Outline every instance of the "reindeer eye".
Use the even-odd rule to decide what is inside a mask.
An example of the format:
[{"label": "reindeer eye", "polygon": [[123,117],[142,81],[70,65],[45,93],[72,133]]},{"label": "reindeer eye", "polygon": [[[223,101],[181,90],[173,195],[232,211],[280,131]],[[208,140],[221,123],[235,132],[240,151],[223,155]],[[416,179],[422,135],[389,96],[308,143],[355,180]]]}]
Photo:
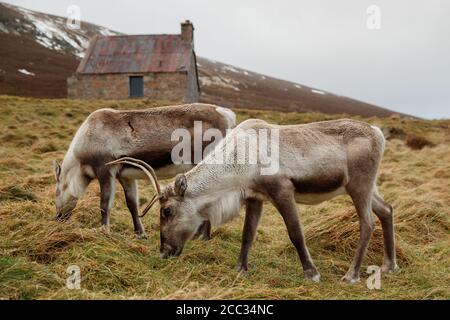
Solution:
[{"label": "reindeer eye", "polygon": [[168,208],[164,208],[161,210],[161,214],[163,218],[168,218],[171,214],[172,210],[171,212],[171,208],[167,207]]}]

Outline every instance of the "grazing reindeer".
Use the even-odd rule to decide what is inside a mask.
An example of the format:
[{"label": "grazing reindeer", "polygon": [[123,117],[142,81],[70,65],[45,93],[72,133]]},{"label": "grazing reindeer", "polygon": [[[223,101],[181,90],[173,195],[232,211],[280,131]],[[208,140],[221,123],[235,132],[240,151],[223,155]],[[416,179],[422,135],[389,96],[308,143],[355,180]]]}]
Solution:
[{"label": "grazing reindeer", "polygon": [[[194,165],[174,165],[171,158],[171,152],[177,141],[171,141],[172,132],[176,129],[183,128],[194,131],[194,121],[202,121],[202,128],[203,132],[209,128],[216,128],[224,135],[227,129],[235,125],[235,114],[229,109],[211,105],[197,103],[188,105],[163,107],[144,110],[128,111],[118,111],[111,109],[103,109],[93,112],[79,128],[72,141],[61,166],[55,160],[54,167],[56,179],[56,201],[57,219],[62,220],[69,218],[78,201],[83,195],[90,182],[95,178],[99,181],[101,193],[100,198],[100,203],[102,218],[102,224],[109,231],[110,216],[115,190],[115,180],[118,179],[124,190],[127,206],[131,213],[135,232],[141,237],[147,237],[138,215],[138,192],[136,179],[146,178],[142,171],[132,167],[124,167],[120,171],[115,168],[105,166],[106,162],[115,160],[123,156],[130,156],[144,161],[156,169],[160,177],[174,177],[177,173],[189,170]],[[208,145],[204,141],[200,147],[204,150]]]},{"label": "grazing reindeer", "polygon": [[[180,254],[186,242],[195,235],[199,227],[206,221],[210,221],[213,226],[221,224],[239,215],[241,205],[245,204],[246,208],[242,245],[237,267],[240,270],[247,270],[248,254],[261,216],[263,200],[271,201],[283,218],[290,238],[297,250],[306,278],[319,282],[320,276],[309,254],[300,222],[296,202],[306,204],[316,204],[342,194],[349,194],[353,201],[360,221],[360,237],[355,257],[348,271],[342,280],[354,283],[359,280],[361,264],[374,228],[372,210],[381,221],[384,238],[384,261],[382,269],[386,273],[397,268],[394,242],[393,209],[379,196],[376,186],[376,177],[385,147],[385,139],[380,129],[363,122],[348,120],[329,121],[299,125],[281,126],[269,124],[261,120],[247,120],[239,125],[220,142],[209,156],[189,172],[177,176],[173,185],[168,186],[159,193],[160,210],[161,256],[166,257]],[[246,137],[242,133],[252,131],[277,130],[279,138],[279,171],[272,175],[263,175],[259,172],[262,167],[260,160],[255,164],[240,164],[236,162],[237,153],[236,148],[226,148],[232,141],[243,144]],[[225,165],[215,164],[214,158],[221,154],[225,154]],[[139,165],[131,159],[120,159],[111,163],[113,165],[123,163]],[[249,144],[250,148],[258,148],[258,143]],[[153,176],[154,184],[158,185],[157,178]]]}]

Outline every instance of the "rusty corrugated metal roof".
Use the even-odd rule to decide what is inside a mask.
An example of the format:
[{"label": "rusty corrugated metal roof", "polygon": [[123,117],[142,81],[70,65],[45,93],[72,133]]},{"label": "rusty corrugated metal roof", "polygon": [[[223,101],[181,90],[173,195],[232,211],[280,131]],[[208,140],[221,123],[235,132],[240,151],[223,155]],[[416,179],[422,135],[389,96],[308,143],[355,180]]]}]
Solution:
[{"label": "rusty corrugated metal roof", "polygon": [[190,63],[193,52],[193,48],[191,43],[182,42],[180,35],[133,35],[131,36],[105,36],[97,37],[92,40],[91,46],[77,71],[78,73],[87,74],[128,73],[169,72],[187,71]]}]

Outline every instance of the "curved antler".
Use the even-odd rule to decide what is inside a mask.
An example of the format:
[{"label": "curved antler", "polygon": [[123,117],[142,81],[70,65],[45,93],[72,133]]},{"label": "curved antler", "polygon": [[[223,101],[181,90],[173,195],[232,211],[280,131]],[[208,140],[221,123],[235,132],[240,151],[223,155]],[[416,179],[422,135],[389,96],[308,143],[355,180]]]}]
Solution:
[{"label": "curved antler", "polygon": [[157,201],[158,199],[159,201],[159,198],[157,194],[156,193],[147,205],[142,212],[142,214],[140,216],[141,218],[145,216],[147,213]]},{"label": "curved antler", "polygon": [[113,161],[109,162],[105,165],[122,164],[128,164],[136,167],[141,169],[148,177],[157,192],[143,211],[142,215],[139,217],[144,217],[145,215],[151,208],[156,202],[161,194],[161,188],[156,175],[153,168],[145,162],[141,160],[129,157],[124,157]]},{"label": "curved antler", "polygon": [[139,168],[144,171],[152,182],[157,193],[159,196],[161,193],[161,188],[154,170],[152,167],[145,162],[141,160],[129,157],[124,157],[114,161],[106,163],[106,165],[119,164],[128,164]]}]

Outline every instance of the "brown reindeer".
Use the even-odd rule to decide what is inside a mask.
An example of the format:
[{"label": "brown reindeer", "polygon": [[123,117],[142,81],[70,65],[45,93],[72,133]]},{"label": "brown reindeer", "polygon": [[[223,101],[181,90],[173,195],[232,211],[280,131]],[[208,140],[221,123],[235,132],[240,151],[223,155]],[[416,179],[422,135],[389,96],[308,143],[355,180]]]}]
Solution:
[{"label": "brown reindeer", "polygon": [[[154,108],[145,110],[125,111],[119,111],[111,109],[103,109],[93,112],[80,127],[76,133],[65,156],[61,167],[55,160],[54,167],[56,179],[56,203],[57,219],[63,220],[69,218],[78,201],[83,195],[90,182],[94,179],[98,179],[101,191],[100,204],[102,219],[102,224],[109,232],[110,214],[115,192],[116,177],[122,186],[125,194],[127,206],[131,213],[135,232],[141,237],[147,237],[138,215],[138,192],[136,179],[143,179],[147,177],[141,171],[132,167],[125,167],[121,168],[104,166],[106,162],[114,160],[124,156],[130,156],[141,160],[155,168],[159,177],[165,178],[174,177],[177,173],[184,172],[192,168],[193,164],[174,165],[171,158],[171,151],[178,141],[172,141],[171,136],[175,129],[185,128],[190,131],[194,131],[194,121],[201,121],[203,132],[210,128],[215,128],[224,134],[227,129],[235,125],[235,114],[229,109],[211,105],[197,103],[188,105]],[[204,142],[200,147],[204,150],[209,144]]]},{"label": "brown reindeer", "polygon": [[[199,227],[209,221],[214,226],[224,223],[239,215],[241,206],[245,204],[246,208],[242,245],[237,267],[240,270],[247,270],[248,255],[262,211],[263,201],[270,201],[283,217],[289,236],[297,251],[303,267],[305,277],[318,282],[320,277],[307,249],[296,203],[316,204],[342,194],[348,194],[352,199],[358,215],[360,224],[360,237],[355,257],[343,280],[350,282],[359,281],[361,264],[374,228],[372,210],[381,221],[384,238],[384,262],[381,271],[388,272],[397,269],[394,239],[393,210],[377,193],[376,178],[385,147],[385,139],[380,129],[363,122],[348,120],[329,121],[298,125],[282,126],[269,124],[261,120],[247,120],[239,125],[220,142],[211,154],[189,172],[177,176],[173,184],[161,189],[155,176],[150,177],[157,186],[160,208],[161,257],[180,255],[187,240],[194,237]],[[248,143],[248,132],[260,132],[264,130],[278,132],[278,171],[270,175],[263,175],[261,170],[266,164],[259,160],[255,163],[243,163],[238,161],[238,148],[228,148],[233,143],[249,146],[249,154],[261,152],[261,143]],[[114,167],[121,164],[140,165],[132,159],[118,159],[110,164]],[[218,164],[216,160],[223,157],[225,164]]]}]

